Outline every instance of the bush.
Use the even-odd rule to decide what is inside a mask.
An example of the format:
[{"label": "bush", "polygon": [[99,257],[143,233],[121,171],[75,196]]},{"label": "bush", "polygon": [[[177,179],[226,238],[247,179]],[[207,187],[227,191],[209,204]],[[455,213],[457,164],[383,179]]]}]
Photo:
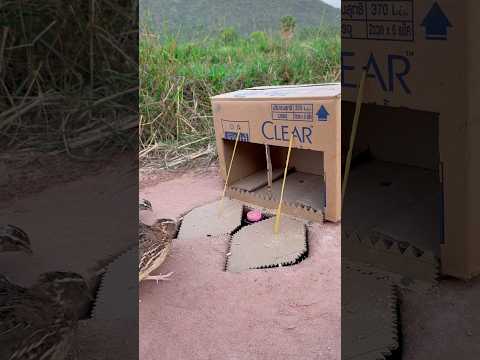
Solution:
[{"label": "bush", "polygon": [[268,50],[270,46],[270,42],[268,37],[266,33],[264,32],[252,32],[250,35],[250,40],[258,49],[262,51],[266,51]]},{"label": "bush", "polygon": [[220,34],[220,38],[224,44],[232,44],[236,42],[240,37],[238,33],[235,28],[231,27],[226,27]]}]

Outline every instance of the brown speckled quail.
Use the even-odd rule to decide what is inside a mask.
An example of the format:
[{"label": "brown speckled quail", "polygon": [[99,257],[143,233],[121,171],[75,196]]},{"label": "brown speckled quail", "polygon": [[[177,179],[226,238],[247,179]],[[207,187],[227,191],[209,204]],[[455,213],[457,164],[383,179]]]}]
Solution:
[{"label": "brown speckled quail", "polygon": [[150,201],[145,199],[141,199],[139,202],[139,210],[146,210],[153,211],[153,209],[152,205]]},{"label": "brown speckled quail", "polygon": [[31,246],[29,237],[23,230],[16,226],[7,224],[9,225],[0,225],[0,252],[15,252],[13,251],[24,252],[30,254],[32,254]]},{"label": "brown speckled quail", "polygon": [[75,273],[67,272],[50,272],[41,275],[31,288],[25,288],[12,283],[4,276],[0,275],[0,359],[11,360],[32,360],[36,359],[51,360],[64,360],[74,348],[77,324],[80,312],[85,302],[91,300],[89,289],[83,277]]},{"label": "brown speckled quail", "polygon": [[171,273],[163,275],[162,274],[153,276],[149,274],[157,269],[166,259],[171,249],[172,240],[176,233],[177,225],[175,221],[170,219],[158,219],[151,227],[140,222],[139,227],[139,281],[146,280],[153,280],[158,281],[167,279],[173,274]]}]

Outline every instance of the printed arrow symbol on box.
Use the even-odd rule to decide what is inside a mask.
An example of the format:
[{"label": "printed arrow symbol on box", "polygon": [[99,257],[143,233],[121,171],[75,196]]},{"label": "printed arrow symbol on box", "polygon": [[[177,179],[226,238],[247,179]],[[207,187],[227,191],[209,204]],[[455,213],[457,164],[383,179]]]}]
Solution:
[{"label": "printed arrow symbol on box", "polygon": [[437,2],[435,2],[430,10],[424,19],[421,24],[422,27],[425,27],[426,39],[431,40],[447,40],[447,32],[449,27],[453,27],[449,20]]},{"label": "printed arrow symbol on box", "polygon": [[323,105],[322,105],[319,110],[316,114],[318,118],[319,121],[327,121],[330,114],[329,113]]}]

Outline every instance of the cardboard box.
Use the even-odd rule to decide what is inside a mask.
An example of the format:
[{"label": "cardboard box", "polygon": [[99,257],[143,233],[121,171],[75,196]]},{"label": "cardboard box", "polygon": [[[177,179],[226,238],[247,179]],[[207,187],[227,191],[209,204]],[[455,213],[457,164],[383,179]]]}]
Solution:
[{"label": "cardboard box", "polygon": [[[478,38],[480,2],[473,0],[460,1],[448,0],[387,0],[368,1],[342,0],[342,99],[353,104],[357,96],[358,84],[363,67],[368,70],[364,98],[364,103],[390,108],[383,108],[376,112],[379,122],[373,128],[378,138],[382,137],[379,126],[388,127],[396,116],[403,126],[390,127],[383,140],[404,137],[407,146],[425,145],[425,141],[431,142],[431,149],[438,148],[438,161],[430,150],[425,150],[424,156],[418,156],[418,151],[407,151],[399,144],[387,148],[388,142],[378,145],[378,154],[383,153],[387,161],[402,161],[413,166],[437,167],[443,189],[443,224],[441,244],[442,273],[462,278],[470,278],[480,273],[480,223],[476,217],[480,210],[480,170],[479,146],[480,109],[477,104],[480,87],[480,71],[477,65],[480,46]],[[433,115],[436,119],[430,130],[426,130]],[[432,142],[431,133],[436,137]]]},{"label": "cardboard box", "polygon": [[[268,208],[276,209],[279,199],[279,193],[290,136],[294,137],[290,165],[291,172],[287,177],[283,208],[285,213],[315,221],[339,221],[341,217],[341,193],[340,144],[341,117],[340,84],[258,87],[215,96],[212,101],[217,147],[222,174],[225,178],[232,154],[237,132],[241,133],[229,180],[228,196]],[[271,169],[272,187],[270,192],[267,173]]]}]

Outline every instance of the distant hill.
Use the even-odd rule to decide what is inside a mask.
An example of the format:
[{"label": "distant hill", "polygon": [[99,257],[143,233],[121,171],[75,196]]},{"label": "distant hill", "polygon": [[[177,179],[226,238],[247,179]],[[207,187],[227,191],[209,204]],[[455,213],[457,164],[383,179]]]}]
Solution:
[{"label": "distant hill", "polygon": [[217,31],[226,27],[234,27],[239,33],[248,34],[254,31],[263,31],[270,32],[278,30],[280,19],[284,16],[290,15],[295,17],[297,22],[297,29],[316,27],[323,25],[336,26],[340,27],[340,10],[318,0],[140,0],[140,12],[142,20],[147,22],[157,30],[161,30],[166,23],[170,31],[180,31],[184,36],[193,37]]}]

